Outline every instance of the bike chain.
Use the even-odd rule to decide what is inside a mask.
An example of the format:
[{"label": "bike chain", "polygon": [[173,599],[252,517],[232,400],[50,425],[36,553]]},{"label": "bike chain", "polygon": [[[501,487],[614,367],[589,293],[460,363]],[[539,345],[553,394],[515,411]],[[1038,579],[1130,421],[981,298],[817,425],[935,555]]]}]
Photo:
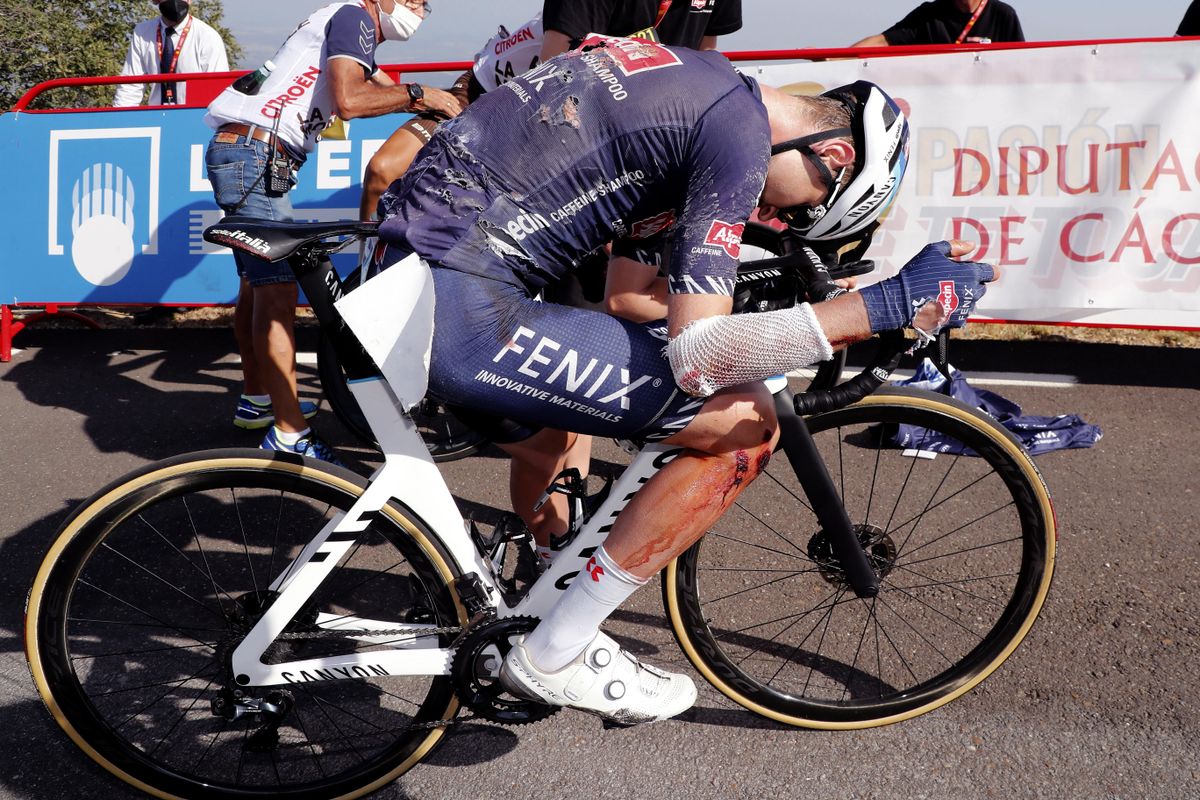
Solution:
[{"label": "bike chain", "polygon": [[[460,626],[446,626],[434,628],[398,628],[352,631],[315,630],[287,632],[277,635],[276,640],[293,640],[343,638],[350,639],[368,636],[383,636],[400,637],[410,635],[427,635],[460,634],[464,629]],[[479,719],[479,715],[472,715],[412,724],[406,727],[411,730],[430,730],[440,728],[445,728]]]},{"label": "bike chain", "polygon": [[275,638],[280,640],[342,638],[351,639],[365,637],[381,637],[426,636],[448,634],[460,634],[464,629],[460,626],[446,626],[434,628],[393,628],[385,629],[345,631],[337,630],[317,630],[286,632],[278,634]]}]

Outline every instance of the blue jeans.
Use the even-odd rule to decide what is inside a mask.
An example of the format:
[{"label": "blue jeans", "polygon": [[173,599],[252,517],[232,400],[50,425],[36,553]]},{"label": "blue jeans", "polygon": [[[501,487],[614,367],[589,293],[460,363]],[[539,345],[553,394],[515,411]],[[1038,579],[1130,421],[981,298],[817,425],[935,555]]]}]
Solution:
[{"label": "blue jeans", "polygon": [[[267,165],[270,152],[267,143],[240,137],[240,141],[233,143],[210,141],[206,154],[207,171],[218,205],[225,213],[276,221],[293,221],[294,211],[288,194],[276,196],[267,193]],[[295,282],[295,276],[286,261],[272,263],[235,250],[234,255],[239,276],[246,279],[252,287],[281,283]]]}]

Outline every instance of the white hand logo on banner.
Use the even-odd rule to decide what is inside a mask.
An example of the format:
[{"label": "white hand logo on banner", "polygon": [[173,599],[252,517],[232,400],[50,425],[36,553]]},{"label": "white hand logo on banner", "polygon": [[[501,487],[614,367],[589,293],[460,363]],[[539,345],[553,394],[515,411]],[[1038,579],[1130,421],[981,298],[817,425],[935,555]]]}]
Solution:
[{"label": "white hand logo on banner", "polygon": [[84,171],[73,187],[72,243],[71,250],[73,263],[81,276],[95,286],[112,285],[124,278],[132,264],[134,253],[134,194],[133,183],[119,166],[109,163],[96,163]]}]

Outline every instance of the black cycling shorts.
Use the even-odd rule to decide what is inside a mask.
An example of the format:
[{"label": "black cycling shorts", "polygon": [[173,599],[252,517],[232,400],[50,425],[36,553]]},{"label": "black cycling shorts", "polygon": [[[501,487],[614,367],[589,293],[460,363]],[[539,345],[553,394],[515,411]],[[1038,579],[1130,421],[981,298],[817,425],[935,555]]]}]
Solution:
[{"label": "black cycling shorts", "polygon": [[442,402],[519,422],[531,433],[542,427],[608,437],[652,441],[664,439],[683,429],[702,407],[704,399],[690,397],[677,388],[665,353],[666,331],[662,324],[639,324],[594,311],[538,301],[515,285],[434,265],[436,305],[430,374],[430,392]]}]

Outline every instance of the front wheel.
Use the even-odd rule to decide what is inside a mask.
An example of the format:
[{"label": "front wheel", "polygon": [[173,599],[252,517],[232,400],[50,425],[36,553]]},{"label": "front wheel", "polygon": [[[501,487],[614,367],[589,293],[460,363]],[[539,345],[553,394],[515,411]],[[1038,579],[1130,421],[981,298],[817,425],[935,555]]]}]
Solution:
[{"label": "front wheel", "polygon": [[[55,720],[86,754],[126,783],[163,797],[210,798],[285,797],[356,797],[398,777],[424,757],[440,739],[459,708],[449,676],[389,676],[372,667],[372,654],[400,643],[354,633],[355,617],[389,629],[414,625],[455,629],[466,620],[450,586],[458,571],[420,521],[396,506],[379,511],[335,569],[320,585],[263,658],[283,662],[346,656],[357,666],[300,672],[295,683],[269,687],[241,686],[231,672],[231,652],[277,597],[273,585],[293,570],[306,543],[334,516],[348,509],[364,490],[366,481],[345,469],[248,450],[226,450],[188,455],[153,464],[92,496],[65,523],[38,572],[27,603],[26,650],[35,684]],[[437,632],[442,648],[451,635]]]},{"label": "front wheel", "polygon": [[[863,600],[854,594],[789,464],[780,452],[711,531],[668,567],[663,586],[668,615],[681,646],[704,677],[732,700],[759,714],[787,724],[824,729],[861,728],[901,721],[937,708],[975,687],[1011,654],[1032,626],[1050,587],[1055,548],[1055,521],[1048,492],[1035,466],[1016,440],[993,420],[964,405],[931,393],[885,388],[855,405],[806,420],[861,542],[882,582],[877,597]],[[925,445],[935,433],[966,444],[977,456],[951,454]],[[888,439],[900,423],[918,427],[906,450],[892,447]]]}]

